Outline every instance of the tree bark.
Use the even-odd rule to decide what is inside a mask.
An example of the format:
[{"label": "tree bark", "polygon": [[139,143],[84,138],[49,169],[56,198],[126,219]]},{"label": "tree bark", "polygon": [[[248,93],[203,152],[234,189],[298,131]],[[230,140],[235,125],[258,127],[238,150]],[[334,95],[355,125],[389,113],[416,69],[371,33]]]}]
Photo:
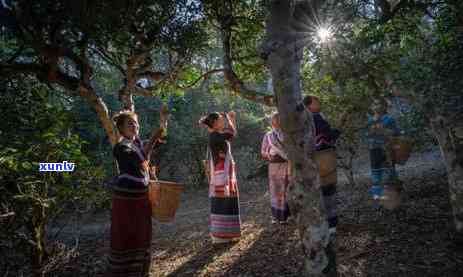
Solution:
[{"label": "tree bark", "polygon": [[346,153],[343,154],[345,155],[341,155],[341,161],[339,166],[337,167],[341,167],[348,181],[349,185],[354,186],[355,184],[355,180],[353,166],[353,161],[356,154],[356,152],[353,147],[348,147],[348,149],[346,149]]},{"label": "tree bark", "polygon": [[438,141],[443,159],[446,166],[448,177],[450,201],[453,211],[455,227],[458,237],[463,241],[463,120],[448,120],[448,118],[441,116],[437,116],[431,120],[431,126],[434,134]]},{"label": "tree bark", "polygon": [[320,183],[317,165],[312,158],[314,125],[312,115],[305,111],[302,101],[300,82],[300,67],[304,49],[298,45],[297,39],[293,34],[297,33],[292,30],[296,1],[280,0],[271,1],[270,17],[267,23],[267,37],[263,47],[266,51],[267,61],[272,76],[276,105],[280,114],[281,125],[285,138],[285,147],[292,165],[292,171],[289,202],[291,210],[295,215],[298,230],[302,247],[306,276],[336,276],[335,254],[329,239],[327,222],[325,218],[325,212],[321,202]]},{"label": "tree bark", "polygon": [[99,120],[106,134],[107,135],[112,146],[114,146],[118,141],[119,136],[110,117],[108,109],[105,103],[101,97],[99,97],[91,87],[85,87],[81,85],[78,89],[79,95],[86,100],[96,113]]}]

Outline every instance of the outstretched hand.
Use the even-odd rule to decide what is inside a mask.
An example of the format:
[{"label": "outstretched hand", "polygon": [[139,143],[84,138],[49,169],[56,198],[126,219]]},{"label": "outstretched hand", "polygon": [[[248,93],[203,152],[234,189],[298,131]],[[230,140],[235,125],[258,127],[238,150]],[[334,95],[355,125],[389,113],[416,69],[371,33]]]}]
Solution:
[{"label": "outstretched hand", "polygon": [[226,113],[226,117],[230,128],[232,131],[233,135],[236,135],[236,113],[233,111],[228,111],[230,112]]},{"label": "outstretched hand", "polygon": [[227,117],[232,120],[234,120],[236,117],[236,113],[233,111],[231,111],[227,113]]},{"label": "outstretched hand", "polygon": [[158,135],[156,141],[156,143],[166,143],[165,138],[167,135],[167,130],[169,115],[169,111],[167,106],[163,104],[160,110],[160,126],[158,131]]},{"label": "outstretched hand", "polygon": [[160,128],[163,129],[167,129],[169,115],[169,111],[167,106],[166,105],[162,105],[160,112]]}]

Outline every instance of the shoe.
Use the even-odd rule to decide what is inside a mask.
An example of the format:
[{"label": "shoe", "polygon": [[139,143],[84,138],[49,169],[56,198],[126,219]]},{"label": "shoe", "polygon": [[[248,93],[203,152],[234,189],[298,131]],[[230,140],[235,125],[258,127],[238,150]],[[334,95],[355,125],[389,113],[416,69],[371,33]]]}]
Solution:
[{"label": "shoe", "polygon": [[271,223],[274,224],[276,224],[278,221],[275,219],[273,217]]},{"label": "shoe", "polygon": [[287,220],[285,221],[279,221],[279,224],[282,225],[286,225],[288,223]]}]

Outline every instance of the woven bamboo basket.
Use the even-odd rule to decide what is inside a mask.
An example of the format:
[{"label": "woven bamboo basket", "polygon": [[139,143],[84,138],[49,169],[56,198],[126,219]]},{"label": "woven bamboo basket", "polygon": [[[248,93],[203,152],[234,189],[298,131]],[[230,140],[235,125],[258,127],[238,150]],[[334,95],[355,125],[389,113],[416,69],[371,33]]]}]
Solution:
[{"label": "woven bamboo basket", "polygon": [[411,143],[408,139],[401,137],[393,137],[391,140],[393,155],[394,153],[394,159],[397,164],[403,165],[406,163],[410,156],[412,148],[412,144]]},{"label": "woven bamboo basket", "polygon": [[183,190],[183,185],[178,183],[165,181],[155,180],[151,180],[149,187],[149,198],[151,205],[152,212],[152,216],[158,221],[164,223],[171,222],[175,219],[175,215],[180,203],[180,196]]},{"label": "woven bamboo basket", "polygon": [[386,186],[384,189],[384,195],[380,200],[380,204],[385,208],[389,210],[393,210],[399,207],[401,202],[401,194],[399,189],[395,187],[391,186]]},{"label": "woven bamboo basket", "polygon": [[334,149],[325,149],[327,150],[318,151],[314,152],[314,160],[318,163],[320,177],[321,185],[326,185],[335,184],[337,181],[337,172],[336,153]]}]

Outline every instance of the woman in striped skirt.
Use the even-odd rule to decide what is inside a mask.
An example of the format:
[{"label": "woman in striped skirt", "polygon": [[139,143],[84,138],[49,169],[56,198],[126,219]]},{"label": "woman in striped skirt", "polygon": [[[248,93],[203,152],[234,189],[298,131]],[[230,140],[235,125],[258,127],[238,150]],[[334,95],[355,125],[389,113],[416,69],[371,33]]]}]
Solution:
[{"label": "woman in striped skirt", "polygon": [[151,209],[148,197],[148,186],[149,178],[148,165],[149,157],[153,147],[160,139],[166,126],[165,116],[161,114],[161,128],[153,132],[152,136],[148,143],[144,145],[138,136],[139,132],[139,127],[137,115],[130,111],[125,111],[115,115],[114,120],[121,136],[120,140],[115,146],[113,150],[120,172],[112,186],[113,191],[111,221],[111,237],[108,276],[133,277],[144,277],[149,275],[151,260],[151,239],[152,235],[151,216]]},{"label": "woman in striped skirt", "polygon": [[283,137],[280,128],[279,113],[274,113],[272,116],[272,130],[265,134],[262,142],[261,151],[262,157],[269,162],[268,174],[269,176],[269,188],[271,199],[272,223],[278,222],[281,224],[285,224],[290,214],[289,210],[287,193],[289,182],[289,176],[288,159],[282,145]]},{"label": "woman in striped skirt", "polygon": [[[230,142],[236,134],[235,116],[234,112],[220,114],[215,112],[201,119],[200,122],[208,127],[209,132],[208,153],[207,165],[209,168],[209,195],[211,206],[209,225],[211,238],[213,243],[224,243],[238,240],[241,235],[241,227],[239,205],[239,195],[235,169],[235,165],[231,151]],[[226,119],[230,128],[225,128],[225,119]]]}]

